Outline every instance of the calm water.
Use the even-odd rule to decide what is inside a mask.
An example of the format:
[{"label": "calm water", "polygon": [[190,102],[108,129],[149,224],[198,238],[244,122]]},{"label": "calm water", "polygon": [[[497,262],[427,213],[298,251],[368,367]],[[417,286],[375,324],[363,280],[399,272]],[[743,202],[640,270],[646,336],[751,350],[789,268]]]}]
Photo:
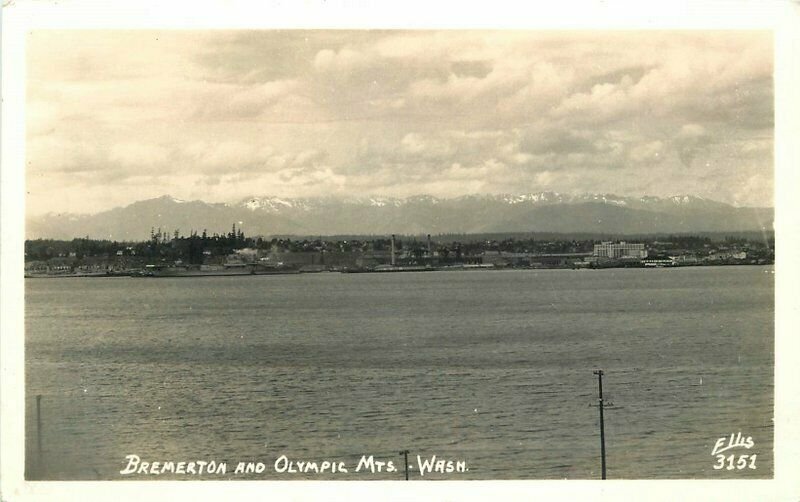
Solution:
[{"label": "calm water", "polygon": [[[226,461],[229,474],[212,479],[402,479],[401,450],[408,448],[416,479],[416,454],[466,461],[467,473],[427,474],[424,479],[599,478],[600,457],[595,367],[605,369],[604,397],[615,405],[605,413],[609,478],[709,478],[771,477],[773,436],[773,267],[713,267],[653,270],[436,272],[391,274],[338,274],[160,279],[110,278],[26,280],[27,474],[34,479],[165,479],[153,476],[120,476],[127,454],[137,454],[145,461]],[[715,470],[711,451],[717,438],[742,431],[756,446],[729,453],[757,454],[757,470]],[[348,475],[278,474],[272,465],[281,454],[293,460],[346,462]],[[353,472],[362,453],[394,462],[398,472],[375,474]],[[265,462],[263,474],[230,475],[238,461]],[[35,395],[41,397],[41,457],[38,452]]]}]

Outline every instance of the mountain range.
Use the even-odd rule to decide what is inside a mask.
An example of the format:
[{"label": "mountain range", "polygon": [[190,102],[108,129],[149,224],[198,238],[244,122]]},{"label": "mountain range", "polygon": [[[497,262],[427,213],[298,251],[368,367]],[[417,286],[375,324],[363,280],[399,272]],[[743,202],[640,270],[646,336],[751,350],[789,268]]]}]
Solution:
[{"label": "mountain range", "polygon": [[248,197],[236,203],[208,203],[198,200],[186,201],[167,196],[137,202],[92,215],[51,214],[27,219],[26,238],[70,239],[83,236],[121,241],[148,239],[153,228],[172,234],[177,229],[185,236],[191,232],[228,233],[234,223],[249,236],[292,235],[360,235],[531,232],[594,233],[615,235],[669,233],[773,231],[774,208],[739,207],[691,195],[667,197],[622,197],[609,194],[562,194],[554,191],[514,195],[470,195],[446,199],[423,195],[402,198],[380,197],[329,197],[306,198]]}]

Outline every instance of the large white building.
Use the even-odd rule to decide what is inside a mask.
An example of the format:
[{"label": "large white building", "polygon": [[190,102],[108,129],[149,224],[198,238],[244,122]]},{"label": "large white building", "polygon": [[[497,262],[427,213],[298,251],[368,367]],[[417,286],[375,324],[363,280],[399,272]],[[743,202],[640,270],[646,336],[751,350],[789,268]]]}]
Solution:
[{"label": "large white building", "polygon": [[604,242],[600,244],[594,244],[593,256],[598,258],[619,259],[633,258],[642,259],[647,257],[647,252],[644,247],[644,243],[629,243],[622,241],[617,243],[611,242]]}]

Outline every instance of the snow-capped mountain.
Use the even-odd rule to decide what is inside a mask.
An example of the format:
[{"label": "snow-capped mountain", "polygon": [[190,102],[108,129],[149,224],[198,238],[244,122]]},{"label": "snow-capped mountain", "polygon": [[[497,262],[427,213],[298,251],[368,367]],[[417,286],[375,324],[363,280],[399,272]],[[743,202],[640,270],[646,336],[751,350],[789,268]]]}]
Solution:
[{"label": "snow-capped mountain", "polygon": [[151,228],[159,228],[170,233],[177,229],[184,235],[193,230],[226,233],[234,223],[249,235],[294,235],[486,233],[491,232],[542,232],[626,234],[685,232],[759,231],[772,229],[773,212],[772,208],[741,208],[691,195],[679,195],[664,198],[651,196],[625,197],[612,194],[569,194],[552,192],[521,194],[469,195],[448,199],[422,195],[400,198],[380,196],[295,198],[265,196],[248,198],[228,204],[185,201],[168,196],[138,202],[93,215],[54,215],[28,220],[27,238],[71,238],[81,236],[119,240],[136,240],[148,238]]}]

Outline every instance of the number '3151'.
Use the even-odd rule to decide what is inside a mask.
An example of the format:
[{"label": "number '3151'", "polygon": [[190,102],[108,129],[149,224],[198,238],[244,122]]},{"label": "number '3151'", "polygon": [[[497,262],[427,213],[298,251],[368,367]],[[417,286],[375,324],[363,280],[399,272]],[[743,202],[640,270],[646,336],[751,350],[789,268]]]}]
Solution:
[{"label": "number '3151'", "polygon": [[745,454],[736,456],[732,454],[727,456],[720,454],[716,455],[716,463],[712,466],[716,470],[720,470],[724,468],[727,470],[742,470],[746,468],[752,469],[756,469],[756,454],[750,455]]}]

